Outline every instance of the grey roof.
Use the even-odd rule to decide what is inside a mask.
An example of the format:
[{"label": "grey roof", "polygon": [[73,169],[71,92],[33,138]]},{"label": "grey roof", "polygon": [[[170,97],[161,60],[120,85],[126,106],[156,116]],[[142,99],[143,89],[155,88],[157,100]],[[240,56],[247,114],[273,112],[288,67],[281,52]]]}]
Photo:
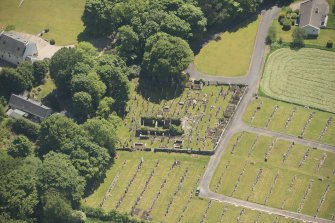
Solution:
[{"label": "grey roof", "polygon": [[39,102],[35,101],[19,95],[12,94],[10,98],[9,104],[12,109],[18,109],[27,113],[43,119],[47,117],[52,114],[52,109],[46,106],[45,106]]},{"label": "grey roof", "polygon": [[25,51],[26,47],[27,41],[12,33],[4,32],[2,33],[0,33],[0,51],[5,52],[7,52],[17,57],[22,57]]},{"label": "grey roof", "polygon": [[311,25],[315,27],[320,27],[322,22],[327,15],[329,11],[329,7],[327,2],[324,0],[308,0],[300,4],[300,20],[299,27],[303,27],[307,25]]}]

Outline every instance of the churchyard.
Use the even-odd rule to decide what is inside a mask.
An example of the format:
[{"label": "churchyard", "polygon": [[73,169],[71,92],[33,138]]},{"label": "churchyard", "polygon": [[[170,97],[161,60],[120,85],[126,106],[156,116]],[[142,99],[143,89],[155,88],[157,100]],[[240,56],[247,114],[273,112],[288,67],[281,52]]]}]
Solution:
[{"label": "churchyard", "polygon": [[[335,170],[334,166],[335,158],[335,154],[317,149],[308,147],[290,142],[284,141],[247,132],[239,132],[231,140],[219,165],[212,180],[210,187],[212,191],[216,191],[225,195],[277,208],[333,220],[335,219],[335,208],[334,204],[335,200]],[[216,186],[218,181],[222,181],[221,186]]]},{"label": "churchyard", "polygon": [[292,50],[288,48],[283,48],[276,51],[269,55],[264,71],[260,88],[261,92],[273,98],[315,108],[335,113],[335,99],[333,89],[335,82],[335,76],[333,75],[335,70],[335,53],[316,49],[308,49]]},{"label": "churchyard", "polygon": [[[160,98],[169,98],[156,102],[151,95],[135,90],[137,86],[137,80],[133,80],[132,85],[131,98],[128,104],[129,111],[124,120],[124,125],[121,131],[120,144],[120,148],[143,149],[148,148],[152,149],[163,148],[205,151],[213,151],[214,148],[235,110],[246,88],[242,86],[231,86],[225,85],[220,86],[205,84],[201,90],[198,84],[193,84],[189,83],[182,93],[173,97],[159,95]],[[171,89],[172,94],[176,94],[175,90]],[[158,94],[166,94],[163,91]]]},{"label": "churchyard", "polygon": [[258,97],[253,99],[246,111],[243,118],[244,122],[252,126],[269,130],[279,132],[322,143],[331,145],[335,145],[335,114],[316,110],[301,106],[275,100],[265,97]]},{"label": "churchyard", "polygon": [[[198,183],[202,175],[209,160],[208,156],[189,155],[146,152],[117,152],[117,159],[111,169],[107,172],[107,176],[104,181],[96,191],[89,197],[83,200],[81,204],[93,207],[100,207],[106,210],[116,210],[130,214],[137,218],[150,220],[154,222],[260,222],[297,222],[290,219],[286,219],[282,217],[259,212],[214,201],[198,198],[196,194]],[[223,181],[216,178],[213,182],[216,188],[221,188]]]}]

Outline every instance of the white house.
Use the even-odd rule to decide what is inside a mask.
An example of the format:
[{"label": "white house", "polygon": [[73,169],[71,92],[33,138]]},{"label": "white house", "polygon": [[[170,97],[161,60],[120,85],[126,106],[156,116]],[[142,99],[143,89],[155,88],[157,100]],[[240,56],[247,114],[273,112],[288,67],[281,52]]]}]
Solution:
[{"label": "white house", "polygon": [[325,28],[327,24],[329,10],[329,6],[326,0],[308,0],[301,3],[300,8],[299,23],[299,27],[305,30],[306,34],[309,35],[319,35],[320,31],[321,28]]},{"label": "white house", "polygon": [[36,43],[30,42],[25,40],[19,36],[15,34],[7,32],[1,32],[0,35],[0,59],[8,62],[12,64],[17,65],[22,62],[24,61],[28,61],[32,62],[37,57],[38,53],[37,47]]}]

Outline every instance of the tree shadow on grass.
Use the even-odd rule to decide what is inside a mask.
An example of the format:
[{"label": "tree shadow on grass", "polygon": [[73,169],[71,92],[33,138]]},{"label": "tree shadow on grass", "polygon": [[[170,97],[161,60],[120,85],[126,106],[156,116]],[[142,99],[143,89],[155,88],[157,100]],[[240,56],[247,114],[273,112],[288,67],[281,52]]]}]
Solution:
[{"label": "tree shadow on grass", "polygon": [[171,100],[178,97],[183,93],[184,89],[183,85],[182,83],[160,84],[148,78],[142,77],[139,80],[138,86],[137,86],[136,90],[138,94],[142,95],[145,99],[149,100],[154,103],[159,103],[163,100]]}]

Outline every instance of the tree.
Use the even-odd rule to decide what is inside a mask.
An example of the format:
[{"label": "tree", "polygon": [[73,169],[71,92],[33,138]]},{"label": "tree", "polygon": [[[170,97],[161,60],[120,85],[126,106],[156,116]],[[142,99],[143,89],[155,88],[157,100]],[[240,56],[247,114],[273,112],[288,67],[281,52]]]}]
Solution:
[{"label": "tree", "polygon": [[14,133],[19,134],[25,135],[27,137],[31,140],[34,141],[37,139],[40,127],[40,125],[27,119],[23,118],[18,118],[11,120],[10,126],[11,124],[11,129]]},{"label": "tree", "polygon": [[78,172],[71,162],[67,155],[53,152],[49,152],[48,154],[44,156],[43,164],[39,170],[40,185],[42,193],[46,193],[52,190],[56,191],[70,201],[73,207],[78,207],[79,204],[84,192],[85,183],[83,177],[79,176]]},{"label": "tree", "polygon": [[193,53],[189,46],[185,41],[180,38],[171,36],[164,33],[160,33],[156,35],[151,37],[147,41],[146,46],[146,50],[144,56],[142,67],[143,67],[143,73],[151,79],[158,83],[162,84],[166,83],[177,82],[181,79],[181,72],[186,69],[193,59]]},{"label": "tree", "polygon": [[18,94],[29,88],[29,83],[26,82],[25,78],[22,77],[15,69],[11,68],[3,68],[0,72],[0,95],[2,96],[9,97],[11,93]]},{"label": "tree", "polygon": [[88,116],[92,114],[93,112],[92,98],[91,95],[85,92],[76,92],[72,97],[72,105],[75,116],[81,120],[85,120]]},{"label": "tree", "polygon": [[62,48],[54,54],[50,61],[50,74],[52,78],[53,78],[58,89],[61,93],[65,95],[70,93],[70,83],[72,78],[73,72],[72,72],[76,64],[80,59],[80,55],[78,54],[74,48]]},{"label": "tree", "polygon": [[106,91],[106,85],[100,79],[96,72],[91,72],[87,75],[76,75],[72,78],[71,83],[71,91],[73,95],[77,92],[85,92],[89,94],[92,98],[92,102],[95,109],[98,105],[100,100],[105,93]]},{"label": "tree", "polygon": [[188,39],[192,37],[190,24],[185,21],[181,19],[173,13],[168,13],[170,14],[167,14],[161,24],[161,30],[164,32],[169,34],[173,36],[179,37],[184,39]]},{"label": "tree", "polygon": [[69,201],[56,191],[50,190],[51,191],[46,191],[42,199],[43,210],[42,215],[42,222],[49,223],[76,223],[83,222],[75,216],[74,215],[74,211],[71,206],[71,204]]},{"label": "tree", "polygon": [[8,154],[15,158],[23,158],[33,154],[34,150],[34,146],[32,142],[25,136],[24,135],[20,135],[15,139],[14,139],[12,143],[8,149]]},{"label": "tree", "polygon": [[41,155],[47,154],[49,151],[53,150],[57,152],[61,152],[69,155],[72,150],[72,143],[75,138],[79,136],[84,136],[84,131],[75,123],[70,119],[64,116],[58,115],[59,114],[54,114],[45,119],[42,123],[38,139],[39,150],[38,150]]},{"label": "tree", "polygon": [[97,50],[91,43],[87,42],[81,42],[75,45],[75,50],[78,56],[79,56],[79,60],[80,62],[88,65],[93,68],[95,64],[95,58],[98,56],[97,51]]},{"label": "tree", "polygon": [[34,80],[33,71],[33,66],[28,62],[22,62],[17,66],[16,70],[19,74],[24,80],[25,84],[25,89],[31,90],[30,89],[32,88],[32,84]]},{"label": "tree", "polygon": [[271,25],[268,31],[268,33],[266,39],[266,43],[270,45],[275,42],[277,38],[276,27],[273,25]]},{"label": "tree", "polygon": [[137,58],[140,52],[140,41],[138,35],[133,29],[131,26],[127,25],[123,26],[118,29],[118,40],[119,44],[117,48],[118,54],[127,61],[130,62],[134,62]]},{"label": "tree", "polygon": [[115,157],[115,150],[118,140],[116,132],[117,129],[108,121],[104,119],[103,119],[93,118],[95,119],[90,119],[86,121],[86,122],[83,126],[92,140],[102,147],[106,148],[108,151],[111,157]]},{"label": "tree", "polygon": [[44,79],[45,79],[47,72],[48,74],[49,68],[49,64],[47,60],[44,60],[40,61],[35,61],[33,64],[33,69],[34,83],[37,84],[42,84]]},{"label": "tree", "polygon": [[304,44],[304,40],[307,36],[305,31],[301,28],[297,28],[293,30],[292,36],[293,42],[292,42],[294,46],[303,46]]},{"label": "tree", "polygon": [[100,102],[98,108],[96,112],[96,115],[105,119],[106,119],[113,113],[113,109],[115,102],[115,100],[111,97],[104,97]]},{"label": "tree", "polygon": [[5,117],[5,110],[4,106],[0,103],[0,124],[2,122]]},{"label": "tree", "polygon": [[39,159],[35,157],[29,157],[23,160],[21,159],[14,159],[9,156],[5,155],[0,155],[0,202],[1,212],[7,214],[10,218],[19,220],[23,220],[33,222],[35,211],[39,202],[38,195],[38,177],[37,172],[40,167],[41,163]]}]

